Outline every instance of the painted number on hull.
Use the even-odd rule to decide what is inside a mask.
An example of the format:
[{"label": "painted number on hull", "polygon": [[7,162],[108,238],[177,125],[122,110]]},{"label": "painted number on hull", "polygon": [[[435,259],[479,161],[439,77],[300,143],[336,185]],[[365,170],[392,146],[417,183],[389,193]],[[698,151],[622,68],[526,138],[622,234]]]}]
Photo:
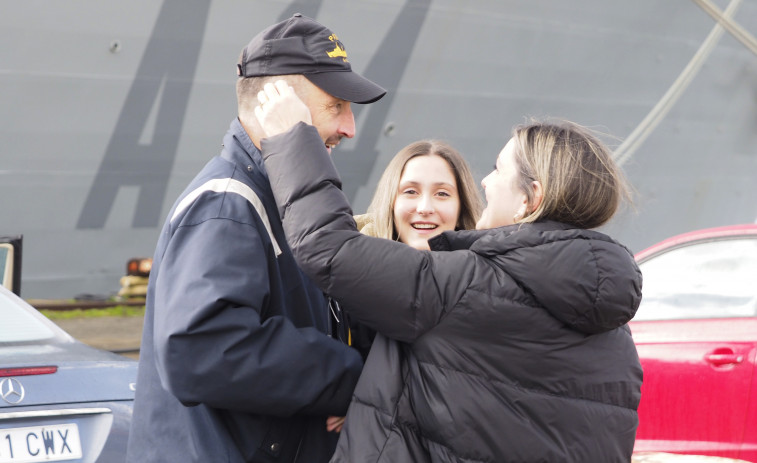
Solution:
[{"label": "painted number on hull", "polygon": [[82,454],[79,432],[77,424],[63,424],[61,425],[39,426],[16,428],[0,429],[0,463],[15,463],[63,461],[81,458]]}]

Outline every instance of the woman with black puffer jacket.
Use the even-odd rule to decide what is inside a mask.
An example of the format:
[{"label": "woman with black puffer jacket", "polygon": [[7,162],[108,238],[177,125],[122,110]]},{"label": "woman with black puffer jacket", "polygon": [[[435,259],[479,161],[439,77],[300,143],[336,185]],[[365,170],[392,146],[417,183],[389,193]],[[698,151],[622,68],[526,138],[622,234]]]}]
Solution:
[{"label": "woman with black puffer jacket", "polygon": [[474,231],[448,231],[429,241],[431,251],[419,251],[404,244],[363,235],[356,230],[352,212],[340,188],[339,176],[303,105],[283,87],[268,86],[266,102],[256,112],[269,137],[262,142],[264,158],[288,240],[302,269],[326,292],[351,309],[350,316],[396,342],[373,348],[354,394],[333,462],[536,462],[627,463],[631,458],[637,424],[642,372],[627,322],[633,317],[641,299],[641,275],[630,251],[603,233],[592,230],[610,220],[626,191],[622,175],[607,149],[590,131],[570,122],[536,122],[517,127],[496,160],[495,170],[482,181],[488,204]]}]

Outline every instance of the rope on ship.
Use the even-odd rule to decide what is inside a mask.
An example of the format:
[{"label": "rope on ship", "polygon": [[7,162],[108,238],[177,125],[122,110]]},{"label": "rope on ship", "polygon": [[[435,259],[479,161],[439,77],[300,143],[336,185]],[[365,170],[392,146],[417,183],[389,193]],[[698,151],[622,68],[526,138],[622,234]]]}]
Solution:
[{"label": "rope on ship", "polygon": [[721,11],[711,0],[692,0],[718,22],[711,31],[696,53],[673,84],[647,115],[615,151],[614,156],[617,163],[622,165],[635,154],[637,150],[650,134],[654,131],[683,93],[697,74],[721,37],[725,29],[757,56],[757,39],[731,19],[742,0],[731,0],[725,11]]}]

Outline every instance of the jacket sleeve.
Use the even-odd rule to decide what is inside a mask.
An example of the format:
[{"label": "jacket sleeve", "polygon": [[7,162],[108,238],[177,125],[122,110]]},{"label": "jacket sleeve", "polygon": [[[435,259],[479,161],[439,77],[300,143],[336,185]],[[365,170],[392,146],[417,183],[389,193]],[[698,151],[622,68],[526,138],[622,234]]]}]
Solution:
[{"label": "jacket sleeve", "polygon": [[177,228],[162,258],[155,286],[155,320],[154,341],[157,367],[163,386],[187,405],[202,403],[213,407],[276,416],[290,416],[296,414],[344,415],[362,367],[360,357],[355,350],[311,327],[297,327],[287,317],[263,314],[270,294],[269,265],[274,259],[272,247],[265,245],[255,226],[226,219],[211,219],[198,224]]},{"label": "jacket sleeve", "polygon": [[341,189],[341,182],[331,159],[314,127],[301,122],[288,132],[262,141],[264,160],[288,241],[300,266],[323,290],[349,308],[350,316],[369,327],[391,338],[410,343],[439,323],[448,310],[457,303],[473,274],[464,270],[472,267],[472,255],[463,252],[436,253],[416,250],[402,243],[366,236],[357,231],[350,206]]}]

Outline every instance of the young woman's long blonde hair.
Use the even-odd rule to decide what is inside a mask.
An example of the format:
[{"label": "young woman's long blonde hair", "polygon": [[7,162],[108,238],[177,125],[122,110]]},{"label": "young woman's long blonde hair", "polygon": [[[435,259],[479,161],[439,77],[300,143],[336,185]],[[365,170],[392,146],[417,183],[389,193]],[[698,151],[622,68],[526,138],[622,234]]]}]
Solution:
[{"label": "young woman's long blonde hair", "polygon": [[460,212],[456,226],[457,229],[473,229],[481,213],[482,207],[481,196],[468,164],[459,152],[445,142],[434,140],[422,140],[410,144],[398,152],[390,162],[379,181],[371,203],[368,208],[368,213],[375,228],[371,234],[383,238],[397,240],[394,219],[394,204],[398,194],[400,180],[405,166],[410,159],[420,156],[436,155],[445,160],[449,165],[454,175],[460,200]]},{"label": "young woman's long blonde hair", "polygon": [[[611,151],[588,129],[570,121],[554,121],[544,122],[535,121],[517,126],[512,131],[516,143],[514,155],[519,171],[518,187],[527,195],[529,207],[526,215],[519,222],[534,222],[540,220],[553,220],[588,229],[601,226],[614,215],[623,199],[630,199],[630,189],[621,170],[612,157]],[[537,208],[531,209],[534,199],[533,180],[542,184],[543,199]]]}]

